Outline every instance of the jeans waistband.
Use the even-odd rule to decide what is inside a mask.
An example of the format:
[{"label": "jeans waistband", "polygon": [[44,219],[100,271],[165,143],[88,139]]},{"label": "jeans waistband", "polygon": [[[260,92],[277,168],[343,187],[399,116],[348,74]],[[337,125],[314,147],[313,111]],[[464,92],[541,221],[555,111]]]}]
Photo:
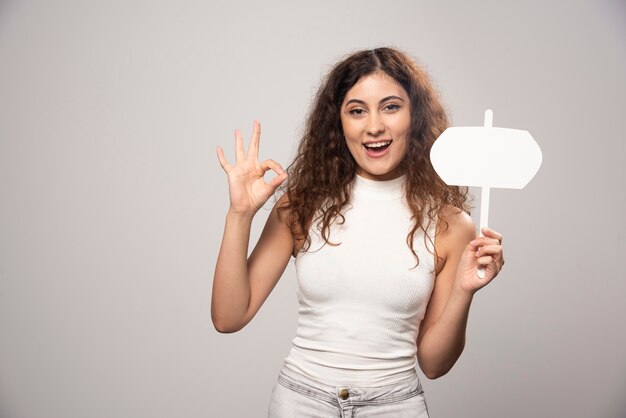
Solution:
[{"label": "jeans waistband", "polygon": [[353,405],[369,405],[400,401],[423,393],[423,389],[417,373],[413,369],[413,373],[408,377],[392,384],[374,387],[349,385],[339,386],[326,385],[293,370],[283,366],[278,377],[278,382],[284,386],[295,391],[310,397],[326,401],[338,406]]}]

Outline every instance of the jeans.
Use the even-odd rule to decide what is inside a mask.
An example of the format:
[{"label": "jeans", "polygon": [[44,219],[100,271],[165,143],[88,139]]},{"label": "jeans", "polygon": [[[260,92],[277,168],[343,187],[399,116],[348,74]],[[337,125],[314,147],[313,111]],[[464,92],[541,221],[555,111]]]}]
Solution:
[{"label": "jeans", "polygon": [[268,418],[368,418],[373,417],[396,418],[429,418],[428,410],[420,381],[416,373],[410,377],[393,384],[377,387],[339,386],[330,386],[316,381],[283,366],[272,392],[268,410]]}]

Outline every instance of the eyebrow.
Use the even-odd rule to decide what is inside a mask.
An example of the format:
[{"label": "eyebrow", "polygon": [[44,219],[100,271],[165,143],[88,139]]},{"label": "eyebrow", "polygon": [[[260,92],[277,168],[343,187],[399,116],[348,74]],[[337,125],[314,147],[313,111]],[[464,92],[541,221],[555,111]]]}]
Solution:
[{"label": "eyebrow", "polygon": [[[393,95],[392,95],[384,98],[379,101],[379,104],[389,100],[392,99],[396,99],[401,101],[404,102],[404,98],[403,100],[401,97]],[[350,99],[346,104],[345,106],[347,106],[351,103],[352,103],[366,104],[365,101],[358,99]]]}]

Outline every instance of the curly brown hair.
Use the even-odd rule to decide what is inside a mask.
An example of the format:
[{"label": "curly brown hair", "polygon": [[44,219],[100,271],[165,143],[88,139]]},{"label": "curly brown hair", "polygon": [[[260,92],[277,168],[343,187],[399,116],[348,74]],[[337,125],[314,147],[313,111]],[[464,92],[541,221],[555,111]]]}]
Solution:
[{"label": "curly brown hair", "polygon": [[[400,164],[402,172],[406,174],[405,193],[407,203],[413,215],[414,224],[406,240],[417,262],[413,269],[419,265],[419,258],[413,247],[414,235],[418,229],[426,231],[445,206],[449,205],[469,213],[468,192],[467,187],[447,186],[435,172],[430,161],[430,149],[436,139],[449,125],[448,116],[425,70],[421,68],[406,54],[394,48],[383,47],[370,50],[363,50],[350,54],[334,66],[324,80],[316,96],[306,122],[306,127],[293,162],[287,168],[288,180],[278,188],[287,194],[285,202],[277,208],[278,212],[289,210],[287,222],[297,242],[306,241],[300,251],[307,251],[312,243],[308,233],[318,210],[317,225],[325,242],[333,246],[338,245],[329,241],[330,225],[338,215],[345,222],[341,209],[349,202],[353,183],[357,170],[357,165],[345,142],[340,116],[340,109],[347,92],[363,77],[376,72],[383,72],[395,79],[406,91],[411,103],[411,123],[407,152]],[[424,216],[428,217],[427,226],[422,225]],[[423,236],[434,244],[431,239],[426,232]],[[449,225],[443,220],[446,230]]]}]

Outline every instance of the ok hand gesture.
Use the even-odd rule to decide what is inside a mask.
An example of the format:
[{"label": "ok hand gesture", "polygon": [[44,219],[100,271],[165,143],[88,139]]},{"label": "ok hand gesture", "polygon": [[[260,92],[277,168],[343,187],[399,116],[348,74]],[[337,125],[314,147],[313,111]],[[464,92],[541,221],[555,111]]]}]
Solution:
[{"label": "ok hand gesture", "polygon": [[[228,177],[230,201],[230,211],[235,213],[253,216],[265,203],[283,181],[287,178],[287,174],[275,160],[268,159],[260,163],[258,161],[258,152],[260,137],[260,123],[254,120],[253,133],[250,141],[247,156],[244,151],[243,138],[239,130],[235,130],[236,147],[235,145],[236,162],[234,166],[228,163],[221,147],[217,146],[217,155],[221,166],[225,171]],[[264,181],[264,173],[270,169],[274,170],[278,175],[271,180],[269,184]]]}]

